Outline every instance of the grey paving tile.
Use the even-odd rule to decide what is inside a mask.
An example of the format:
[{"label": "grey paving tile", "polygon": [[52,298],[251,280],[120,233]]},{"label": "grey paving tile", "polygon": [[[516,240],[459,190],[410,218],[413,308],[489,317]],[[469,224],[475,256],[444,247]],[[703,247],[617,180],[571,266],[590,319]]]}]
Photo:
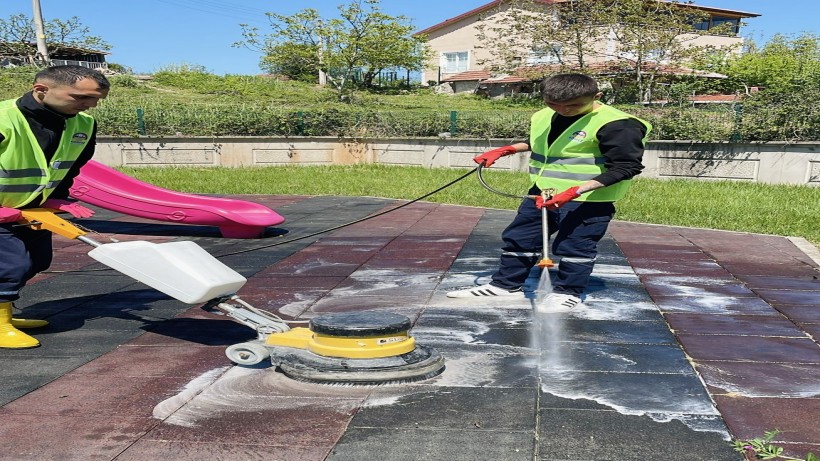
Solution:
[{"label": "grey paving tile", "polygon": [[695,431],[678,420],[659,422],[647,416],[625,415],[608,411],[566,410],[544,409],[539,415],[538,459],[545,461],[584,460],[638,461],[653,460],[688,460],[739,461],[739,456],[719,432]]}]

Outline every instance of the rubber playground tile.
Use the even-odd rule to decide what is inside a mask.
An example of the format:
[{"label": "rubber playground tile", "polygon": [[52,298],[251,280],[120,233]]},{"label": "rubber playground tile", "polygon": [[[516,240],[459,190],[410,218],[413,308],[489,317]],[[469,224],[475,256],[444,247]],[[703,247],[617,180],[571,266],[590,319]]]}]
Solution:
[{"label": "rubber playground tile", "polygon": [[429,297],[438,284],[438,280],[426,274],[419,276],[384,276],[376,280],[364,271],[364,279],[359,279],[356,272],[336,286],[331,293],[335,296],[360,295],[406,296],[412,296]]},{"label": "rubber playground tile", "polygon": [[209,319],[177,317],[151,327],[143,334],[133,340],[130,344],[137,345],[149,345],[168,346],[181,345],[204,346],[226,346],[254,338],[256,334],[253,330],[234,321],[223,318]]},{"label": "rubber playground tile", "polygon": [[624,413],[633,414],[641,414],[666,415],[667,418],[682,414],[712,416],[719,416],[701,382],[692,369],[686,374],[647,373],[584,372],[563,369],[559,366],[554,368],[542,363],[539,372],[541,379],[541,389],[543,393],[570,400],[565,408],[587,409],[589,400]]},{"label": "rubber playground tile", "polygon": [[703,378],[711,394],[729,394],[733,396],[787,398],[817,398],[820,394],[820,384],[816,377],[820,375],[820,364],[766,363],[732,362],[711,361],[695,363],[696,368]]},{"label": "rubber playground tile", "polygon": [[686,358],[681,348],[677,345],[617,344],[594,343],[567,341],[556,343],[552,348],[541,349],[542,364],[557,364],[562,370],[607,372],[618,373],[655,373],[678,374],[692,374],[692,367]]},{"label": "rubber playground tile", "polygon": [[423,383],[429,385],[443,387],[517,388],[515,389],[535,388],[538,382],[537,367],[537,357],[530,351],[507,346],[466,344],[453,341],[440,341],[420,336],[416,338],[423,344],[431,346],[445,358],[445,367],[441,374]]},{"label": "rubber playground tile", "polygon": [[562,328],[566,338],[575,341],[620,344],[676,344],[675,338],[663,321],[621,321],[617,320],[601,321],[594,321],[569,318],[563,321]]},{"label": "rubber playground tile", "polygon": [[768,302],[793,305],[820,306],[820,290],[811,291],[789,290],[777,290],[757,289],[756,291],[760,297]]},{"label": "rubber playground tile", "polygon": [[536,388],[446,387],[421,385],[417,386],[407,385],[402,388],[400,393],[391,387],[375,388],[351,421],[350,427],[395,429],[414,428],[453,430],[469,430],[477,428],[492,430],[525,431],[532,428],[537,394]]},{"label": "rubber playground tile", "polygon": [[719,296],[699,297],[691,296],[687,297],[681,296],[657,296],[653,298],[659,310],[664,313],[680,312],[687,313],[712,314],[735,314],[771,316],[774,310],[769,304],[758,298],[740,298],[728,296]]},{"label": "rubber playground tile", "polygon": [[37,415],[13,414],[0,408],[0,418],[3,422],[0,444],[0,451],[6,459],[18,461],[67,460],[109,461],[113,459],[157,424],[153,418],[122,417],[117,415],[108,415],[104,417],[89,417],[85,415],[64,416],[56,415],[45,417]]},{"label": "rubber playground tile", "polygon": [[667,422],[654,420],[648,416],[623,414],[611,411],[565,410],[544,409],[539,412],[538,451],[540,460],[607,460],[630,461],[661,460],[683,460],[737,461],[738,455],[720,432],[713,430],[695,430],[676,419]]},{"label": "rubber playground tile", "polygon": [[72,375],[116,376],[121,378],[128,377],[172,377],[189,378],[213,369],[231,364],[224,353],[224,347],[218,346],[192,346],[188,345],[180,346],[140,346],[129,343],[107,353],[73,371]]},{"label": "rubber playground tile", "polygon": [[433,258],[421,259],[414,259],[398,258],[388,255],[377,255],[372,258],[362,265],[360,269],[367,270],[377,270],[392,269],[410,272],[425,272],[438,271],[445,272],[450,266],[455,257],[444,257],[438,256]]},{"label": "rubber playground tile", "polygon": [[527,328],[532,320],[532,315],[530,311],[523,309],[507,309],[503,310],[495,309],[485,309],[478,307],[474,309],[434,307],[428,307],[415,325],[416,329],[428,328],[444,332],[467,331],[478,329],[500,329],[509,328],[514,329]]},{"label": "rubber playground tile", "polygon": [[259,461],[282,460],[323,461],[331,449],[333,444],[325,446],[262,446],[257,444],[243,443],[236,443],[232,444],[220,443],[173,441],[145,440],[139,440],[115,457],[117,461],[171,460],[178,461],[199,461],[206,459],[225,461]]},{"label": "rubber playground tile", "polygon": [[666,313],[664,316],[669,324],[676,333],[684,333],[706,335],[733,335],[758,336],[805,337],[804,333],[785,317],[775,312],[772,316],[730,314],[726,315],[678,313]]},{"label": "rubber playground tile", "polygon": [[462,430],[431,429],[421,426],[397,430],[374,427],[350,427],[330,452],[325,461],[359,461],[372,458],[376,452],[380,461],[438,461],[442,460],[457,461],[494,460],[517,461],[529,461],[533,459],[534,436],[532,431],[488,430],[478,426]]},{"label": "rubber playground tile", "polygon": [[814,291],[820,291],[820,279],[813,277],[793,277],[771,276],[745,275],[738,275],[738,278],[744,282],[752,289],[789,290]]},{"label": "rubber playground tile", "polygon": [[731,277],[731,273],[716,263],[708,261],[675,262],[650,260],[638,261],[631,259],[629,261],[638,275],[666,275],[670,276],[674,275],[704,278],[727,278]]},{"label": "rubber playground tile", "polygon": [[802,278],[809,277],[816,274],[816,270],[809,265],[805,265],[789,263],[774,263],[770,261],[757,263],[745,262],[720,262],[724,268],[740,278],[744,276],[764,276],[774,274],[781,277],[789,277]]},{"label": "rubber playground tile", "polygon": [[817,306],[795,305],[782,304],[778,303],[772,303],[773,307],[794,322],[801,325],[806,324],[820,324],[820,310]]},{"label": "rubber playground tile", "polygon": [[82,415],[88,417],[104,417],[108,416],[150,418],[154,407],[164,400],[178,393],[189,380],[188,378],[168,377],[140,377],[130,376],[127,380],[120,376],[106,375],[96,376],[70,373],[6,405],[4,409],[12,414],[37,415],[44,417]]},{"label": "rubber playground tile", "polygon": [[737,396],[715,395],[714,399],[733,435],[739,439],[745,439],[761,437],[764,433],[776,429],[781,431],[775,438],[773,443],[780,442],[787,442],[815,444],[820,440],[820,427],[817,423],[817,416],[820,412],[820,399],[814,398],[755,398]]},{"label": "rubber playground tile", "polygon": [[26,355],[31,358],[46,357],[60,357],[67,356],[72,357],[98,355],[109,351],[141,334],[141,331],[114,331],[78,329],[80,330],[69,330],[51,334],[47,333],[39,333],[35,330],[30,330],[30,334],[39,340],[41,344],[38,348],[24,350]]},{"label": "rubber playground tile", "polygon": [[265,446],[297,446],[304,447],[331,446],[344,432],[360,401],[356,399],[345,402],[338,399],[292,399],[282,396],[242,398],[215,397],[194,399],[175,412],[141,439],[149,441],[242,444],[251,444]]},{"label": "rubber playground tile", "polygon": [[801,328],[809,334],[810,334],[813,339],[820,344],[820,324],[801,324]]},{"label": "rubber playground tile", "polygon": [[756,297],[755,293],[742,284],[733,279],[724,279],[688,277],[658,276],[647,274],[640,277],[645,289],[652,297],[661,296],[708,296],[717,295],[737,297]]},{"label": "rubber playground tile", "polygon": [[809,338],[792,338],[745,336],[678,334],[678,339],[688,354],[695,360],[737,361],[758,362],[774,362],[798,364],[815,364],[820,363],[820,346]]}]

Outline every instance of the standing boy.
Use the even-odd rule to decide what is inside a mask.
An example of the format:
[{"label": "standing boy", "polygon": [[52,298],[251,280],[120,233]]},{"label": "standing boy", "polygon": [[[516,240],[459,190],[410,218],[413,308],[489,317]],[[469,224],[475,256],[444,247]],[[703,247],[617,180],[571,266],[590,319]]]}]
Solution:
[{"label": "standing boy", "polygon": [[499,267],[489,284],[450,292],[446,295],[453,298],[524,297],[523,285],[530,271],[542,256],[541,208],[547,208],[549,230],[554,236],[552,254],[561,258],[552,292],[536,309],[541,312],[565,312],[579,305],[597,256],[597,246],[615,213],[614,203],[625,195],[632,178],[641,172],[644,146],[651,127],[649,123],[599,102],[602,95],[593,79],[583,74],[570,73],[554,75],[541,83],[541,92],[546,107],[532,116],[529,142],[521,142],[491,150],[473,159],[488,168],[500,157],[531,150],[529,165],[531,187],[527,195],[539,195],[544,188],[561,191],[545,201],[542,197],[523,200],[512,223],[502,233],[503,244]]}]

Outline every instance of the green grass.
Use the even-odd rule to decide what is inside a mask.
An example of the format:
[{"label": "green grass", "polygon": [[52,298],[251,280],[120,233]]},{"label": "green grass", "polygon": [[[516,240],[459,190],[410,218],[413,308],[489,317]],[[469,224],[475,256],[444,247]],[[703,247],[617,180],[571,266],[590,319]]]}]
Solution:
[{"label": "green grass", "polygon": [[[617,219],[624,221],[802,237],[820,247],[820,188],[792,185],[772,185],[742,182],[683,180],[658,180],[637,178],[626,199],[619,202]],[[463,175],[467,170],[400,167],[367,164],[351,166],[313,166],[230,168],[120,168],[127,174],[160,187],[186,192],[207,194],[335,195],[348,196],[368,196],[414,200]],[[519,200],[495,195],[482,187],[474,174],[425,200],[433,202],[502,209],[516,209]],[[526,174],[488,170],[483,173],[486,180],[494,189],[513,194],[522,194],[527,190],[528,179]]]}]

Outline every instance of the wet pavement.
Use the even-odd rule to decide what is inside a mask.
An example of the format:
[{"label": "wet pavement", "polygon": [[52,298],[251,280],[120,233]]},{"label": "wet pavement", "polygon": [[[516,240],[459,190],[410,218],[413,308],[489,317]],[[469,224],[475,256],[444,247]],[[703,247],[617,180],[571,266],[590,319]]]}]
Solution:
[{"label": "wet pavement", "polygon": [[448,290],[487,281],[497,262],[500,232],[513,217],[512,211],[419,203],[341,229],[287,243],[282,242],[351,222],[402,203],[378,198],[275,196],[242,196],[275,209],[288,220],[259,240],[221,239],[216,228],[155,223],[102,210],[81,224],[100,233],[98,240],[194,241],[249,280],[238,293],[244,301],[288,319],[307,319],[323,313],[378,310],[403,314],[414,322],[413,337],[446,357],[444,373],[427,381],[380,386],[333,386],[295,381],[266,366],[235,367],[223,353],[227,346],[255,338],[254,331],[225,317],[177,301],[91,260],[88,245],[55,236],[55,261],[50,272],[37,276],[18,303],[26,317],[49,319],[49,327],[30,331],[43,345],[31,350],[0,350],[0,459],[5,460],[409,460],[742,460],[730,440],[753,438],[778,428],[776,443],[794,456],[820,452],[820,286],[817,249],[799,239],[753,234],[615,222],[604,240],[584,307],[567,314],[533,315],[534,289],[541,275],[533,271],[527,299],[482,301],[445,298]]}]

